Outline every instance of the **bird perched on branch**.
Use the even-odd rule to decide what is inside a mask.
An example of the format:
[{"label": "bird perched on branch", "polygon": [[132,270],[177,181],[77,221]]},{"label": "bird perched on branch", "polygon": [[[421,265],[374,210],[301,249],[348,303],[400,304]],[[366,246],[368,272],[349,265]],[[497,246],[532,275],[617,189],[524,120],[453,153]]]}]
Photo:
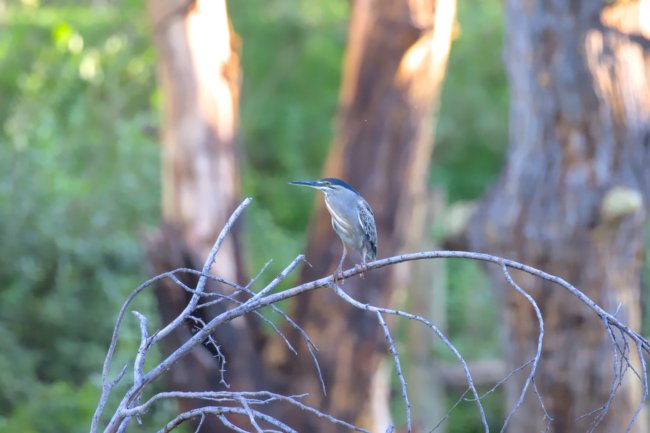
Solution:
[{"label": "bird perched on branch", "polygon": [[332,218],[332,227],[343,242],[343,253],[337,268],[337,275],[342,275],[342,265],[349,248],[359,253],[362,261],[361,266],[365,272],[367,262],[376,259],[377,239],[376,226],[373,213],[367,201],[347,183],[337,178],[325,178],[315,181],[294,181],[289,184],[308,186],[322,191],[325,195],[325,204]]}]

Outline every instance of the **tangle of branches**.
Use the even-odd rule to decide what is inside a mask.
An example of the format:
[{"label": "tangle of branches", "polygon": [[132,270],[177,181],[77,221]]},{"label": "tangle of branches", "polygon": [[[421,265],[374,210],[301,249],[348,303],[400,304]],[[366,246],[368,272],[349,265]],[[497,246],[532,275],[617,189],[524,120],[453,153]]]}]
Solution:
[{"label": "tangle of branches", "polygon": [[[536,384],[535,377],[542,351],[544,335],[544,320],[535,300],[515,282],[509,270],[515,269],[551,282],[580,300],[599,317],[611,342],[614,363],[609,397],[600,407],[584,415],[593,417],[589,432],[593,432],[606,415],[625,375],[632,372],[643,384],[643,396],[629,424],[628,431],[636,420],[648,394],[646,365],[643,354],[650,354],[650,343],[615,317],[616,313],[607,312],[574,286],[558,277],[518,262],[486,254],[458,251],[439,251],[419,252],[386,258],[369,263],[366,269],[371,270],[408,261],[448,258],[460,258],[485,262],[499,266],[506,282],[529,302],[536,313],[539,329],[536,350],[532,358],[511,372],[482,396],[478,393],[466,361],[454,345],[435,325],[425,318],[403,311],[371,305],[357,301],[344,291],[338,283],[360,273],[362,269],[349,269],[335,280],[329,276],[277,292],[272,290],[305,260],[300,254],[278,275],[257,292],[251,288],[260,278],[263,270],[245,287],[209,273],[216,255],[235,221],[252,200],[247,197],[233,213],[216,240],[201,270],[182,268],[163,273],[144,282],[129,295],[119,312],[102,370],[102,390],[89,432],[125,432],[134,416],[138,419],[157,403],[168,398],[202,400],[205,406],[181,413],[160,429],[159,433],[170,432],[187,420],[199,420],[197,431],[208,416],[212,416],[224,426],[236,432],[247,432],[229,420],[229,415],[238,414],[248,418],[252,432],[296,432],[287,422],[268,415],[263,409],[271,403],[291,404],[320,418],[323,422],[347,427],[351,431],[368,432],[359,427],[310,407],[301,401],[306,395],[282,395],[264,390],[203,392],[159,392],[142,403],[143,393],[152,382],[166,373],[180,359],[200,344],[209,344],[219,353],[219,346],[210,336],[218,327],[235,318],[248,314],[255,314],[270,325],[291,351],[296,352],[285,336],[261,311],[269,307],[300,332],[305,340],[324,391],[325,387],[316,356],[316,348],[305,331],[285,313],[275,306],[278,302],[318,288],[328,288],[350,305],[374,315],[385,336],[400,384],[406,412],[407,431],[411,432],[411,413],[407,384],[402,372],[400,356],[385,320],[385,316],[397,316],[418,322],[429,329],[451,351],[463,368],[468,388],[438,424],[431,428],[432,433],[446,420],[457,405],[464,400],[472,401],[479,412],[485,432],[490,432],[481,400],[517,373],[527,369],[528,374],[516,403],[510,410],[500,431],[504,431],[528,392],[532,391],[538,400],[548,424],[552,423]],[[147,317],[136,311],[132,312],[139,321],[141,339],[132,365],[133,383],[120,398],[116,408],[110,417],[103,412],[115,387],[124,377],[130,365],[124,365],[114,378],[109,375],[123,321],[133,299],[146,288],[163,279],[169,279],[191,295],[189,302],[175,319],[153,332],[149,331]],[[187,320],[197,324],[197,332],[147,372],[144,368],[145,360],[153,347]],[[198,309],[225,301],[230,307],[207,322],[193,315]],[[207,281],[216,281],[231,287],[233,291],[227,295],[206,290]],[[199,277],[196,287],[187,287],[177,276],[190,273]],[[641,365],[641,371],[635,368],[631,359],[633,350]],[[225,364],[221,355],[222,364],[222,376]],[[390,425],[386,433],[394,431]]]}]

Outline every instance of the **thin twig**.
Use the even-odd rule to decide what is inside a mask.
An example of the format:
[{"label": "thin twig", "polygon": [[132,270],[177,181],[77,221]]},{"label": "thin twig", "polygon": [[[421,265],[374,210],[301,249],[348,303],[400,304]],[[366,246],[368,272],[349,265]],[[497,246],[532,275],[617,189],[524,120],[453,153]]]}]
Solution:
[{"label": "thin twig", "polygon": [[[139,312],[135,311],[132,313],[138,318],[140,327],[141,340],[134,363],[134,384],[138,384],[142,379],[144,364],[149,347],[150,340],[149,339],[147,327],[147,318]],[[143,424],[139,415],[136,418],[139,424]],[[139,395],[135,403],[138,404],[140,399]]]},{"label": "thin twig", "polygon": [[[218,415],[217,417],[222,423],[225,426],[238,433],[251,433],[247,431],[240,428],[234,424],[229,421],[225,415]],[[204,416],[204,414],[201,415]]]},{"label": "thin twig", "polygon": [[[316,356],[318,349],[311,339],[303,329],[283,311],[273,304],[270,304],[269,307],[286,321],[301,334],[306,343],[308,351],[312,360],[317,373],[323,394],[327,395],[326,389],[322,375],[321,368]],[[281,337],[289,349],[294,355],[298,354],[296,350],[285,335],[279,329],[276,325],[258,310],[251,311],[258,316],[272,328],[277,335]],[[209,293],[213,296],[220,297],[218,299],[198,305],[196,309],[228,300],[241,305],[245,302],[233,298],[234,295],[226,295],[218,293]],[[262,270],[244,287],[237,286],[238,290],[234,293],[246,293],[255,296],[255,292],[250,289],[251,286],[271,262],[270,259],[264,266]],[[196,292],[176,278],[174,282],[186,291],[191,293]],[[298,258],[293,262],[299,262]]]},{"label": "thin twig", "polygon": [[143,373],[144,362],[149,345],[149,340],[147,326],[147,318],[142,314],[137,311],[134,311],[133,314],[138,318],[140,326],[141,339],[136,358],[134,364],[134,383],[140,383]]},{"label": "thin twig", "polygon": [[202,413],[198,424],[196,428],[194,433],[199,433],[204,422],[206,418],[206,415]]},{"label": "thin twig", "polygon": [[[528,389],[535,376],[537,366],[541,357],[544,332],[544,321],[540,310],[535,300],[516,283],[510,274],[506,265],[502,263],[502,271],[507,282],[524,297],[533,306],[539,325],[539,332],[536,352],[532,362],[531,369],[522,389],[518,400],[513,408],[508,414],[501,429],[501,433],[505,431],[512,417],[516,411],[522,404]],[[542,407],[544,407],[543,402],[542,403]]]},{"label": "thin twig", "polygon": [[257,433],[263,433],[262,429],[261,428],[258,424],[255,415],[251,409],[248,403],[247,399],[240,396],[238,396],[237,399],[240,403],[243,409],[245,410],[251,424],[255,429]]},{"label": "thin twig", "polygon": [[[184,422],[199,416],[209,414],[213,414],[218,417],[225,414],[237,414],[246,415],[246,411],[244,409],[236,407],[208,406],[190,410],[182,413],[173,419],[164,427],[157,432],[160,433],[169,433]],[[273,417],[269,416],[258,411],[252,410],[253,414],[257,417],[275,426],[280,428],[284,431],[292,433],[297,433],[297,431]]]},{"label": "thin twig", "polygon": [[443,417],[429,432],[429,433],[433,433],[434,432],[449,418],[451,414],[459,404],[466,400],[465,396],[472,390],[468,387],[460,396]]},{"label": "thin twig", "polygon": [[629,433],[632,429],[635,422],[638,416],[643,408],[648,395],[648,388],[647,367],[646,362],[643,355],[642,347],[639,340],[634,339],[637,349],[637,354],[641,364],[642,368],[642,377],[643,393],[642,397],[626,430],[625,433]]},{"label": "thin twig", "polygon": [[124,415],[131,416],[147,412],[154,403],[159,400],[175,398],[194,399],[210,401],[221,403],[234,402],[239,398],[245,398],[249,405],[265,405],[272,402],[279,401],[288,403],[295,406],[304,411],[308,412],[333,424],[340,425],[349,429],[363,433],[370,433],[366,430],[322,412],[297,400],[297,399],[306,397],[306,394],[287,396],[267,391],[257,391],[241,392],[219,391],[189,392],[179,391],[171,391],[158,393],[141,405],[125,410]]},{"label": "thin twig", "polygon": [[[215,352],[215,356],[219,362],[220,384],[227,388],[230,388],[230,385],[226,382],[225,376],[227,360],[221,349],[220,345],[216,341],[211,333],[206,340],[208,345],[212,347]],[[197,331],[201,329],[205,326],[205,321],[195,316],[191,315],[186,318],[199,324],[201,326],[195,326],[194,330]]]},{"label": "thin twig", "polygon": [[550,416],[547,410],[540,392],[539,391],[537,386],[537,382],[535,378],[533,378],[532,382],[533,386],[533,390],[539,402],[544,414],[544,418],[547,422],[545,428],[543,432],[549,431],[550,427],[550,426],[554,419]]},{"label": "thin twig", "polygon": [[402,391],[402,395],[405,402],[407,425],[407,432],[410,433],[412,428],[411,411],[411,406],[408,398],[407,385],[402,372],[400,360],[398,352],[396,348],[388,327],[380,311],[376,312],[379,323],[382,328],[395,364],[396,372],[400,381]]},{"label": "thin twig", "polygon": [[593,420],[587,433],[593,433],[603,420],[608,411],[611,404],[615,398],[616,392],[622,383],[622,376],[619,375],[619,370],[622,374],[624,372],[619,369],[619,361],[617,345],[618,344],[610,325],[607,321],[604,321],[604,326],[609,336],[612,346],[614,362],[612,369],[612,381],[610,387],[610,392],[607,400],[601,407],[577,417],[576,421],[596,413],[597,415],[594,420]]},{"label": "thin twig", "polygon": [[[159,393],[143,404],[137,403],[146,386],[166,372],[192,349],[210,338],[211,334],[224,323],[250,313],[259,314],[260,309],[270,307],[303,335],[313,359],[324,391],[325,387],[315,354],[316,348],[302,328],[273,304],[321,287],[332,287],[337,295],[356,308],[373,312],[381,319],[380,325],[386,330],[382,314],[392,314],[421,322],[431,329],[456,356],[463,366],[468,383],[468,389],[463,396],[470,390],[479,409],[486,433],[488,428],[481,399],[493,390],[479,397],[466,362],[458,351],[440,330],[424,318],[406,312],[364,304],[350,297],[335,282],[332,275],[274,293],[270,293],[305,259],[300,255],[275,278],[255,295],[249,288],[261,276],[261,271],[245,288],[210,274],[215,255],[235,220],[251,200],[246,198],[233,214],[217,239],[201,271],[183,268],[161,274],[148,280],[136,288],[127,298],[119,312],[102,370],[102,389],[97,408],[92,418],[91,433],[96,433],[102,413],[112,390],[124,375],[127,366],[112,380],[108,377],[124,316],[134,298],[147,287],[166,278],[171,278],[177,285],[181,281],[175,276],[180,273],[189,273],[200,276],[196,288],[188,290],[193,295],[182,313],[152,336],[146,334],[146,321],[141,320],[141,348],[134,364],[134,384],[124,395],[106,427],[106,432],[123,432],[127,427],[131,417],[140,415],[157,399],[170,397],[212,399],[231,403],[238,400],[244,408],[212,406],[182,413],[160,431],[166,433],[188,419],[213,414],[223,422],[227,414],[237,413],[258,418],[284,431],[295,431],[281,421],[252,409],[252,405],[263,405],[273,401],[283,401],[308,411],[328,421],[361,432],[366,431],[301,403],[293,396],[283,396],[266,392],[213,394],[205,393],[193,397],[188,393]],[[501,267],[507,281],[528,300],[535,309],[540,327],[536,354],[533,359],[509,375],[501,384],[521,368],[532,365],[519,399],[504,425],[520,405],[531,383],[548,422],[552,421],[546,410],[534,379],[544,333],[543,318],[534,300],[513,281],[507,268],[516,269],[558,285],[583,302],[601,318],[614,346],[614,376],[609,399],[621,385],[623,377],[629,368],[642,381],[644,391],[642,400],[630,422],[628,431],[636,420],[648,393],[644,353],[650,354],[650,342],[622,322],[613,314],[608,313],[578,289],[562,279],[521,263],[486,254],[458,251],[430,251],[400,255],[368,263],[364,270],[372,270],[408,261],[447,258],[458,258],[495,263]],[[148,372],[143,371],[144,360],[149,349],[191,316],[198,306],[204,307],[226,300],[235,304],[202,325],[195,334]],[[218,281],[236,289],[229,297],[204,291],[208,280]],[[629,357],[630,351],[629,339],[634,342],[642,368],[642,374],[635,369]],[[354,268],[337,275],[337,280],[344,280],[360,273],[362,269]],[[604,416],[611,403],[610,399],[592,414],[598,412],[598,418]],[[393,341],[391,349],[399,370],[399,357]],[[251,297],[245,300],[234,299],[236,295],[246,292]],[[401,377],[405,400],[408,408],[405,380]],[[214,300],[199,304],[202,297],[216,297]],[[621,336],[620,340],[614,337],[613,327]],[[387,339],[392,340],[388,332]]]},{"label": "thin twig", "polygon": [[420,316],[398,310],[378,307],[363,303],[358,301],[342,290],[339,285],[333,282],[330,285],[336,294],[350,304],[359,309],[376,313],[384,313],[403,317],[421,322],[430,329],[434,331],[438,337],[454,354],[462,365],[470,388],[476,399],[476,403],[478,407],[483,425],[486,433],[489,433],[489,428],[483,406],[480,400],[467,364],[465,360],[456,348],[438,328],[432,323],[426,319]]},{"label": "thin twig", "polygon": [[185,317],[194,311],[204,291],[208,279],[205,275],[209,273],[218,252],[232,226],[243,211],[251,202],[252,198],[246,198],[234,211],[224,226],[210,251],[202,269],[202,274],[199,278],[194,294],[183,311],[171,322],[162,329],[157,332],[153,337],[152,344],[156,343],[168,335],[182,323]]},{"label": "thin twig", "polygon": [[[483,393],[480,397],[480,399],[485,399],[488,395],[492,393],[502,385],[509,381],[510,378],[517,373],[525,368],[533,362],[533,359],[531,359],[518,367],[514,369],[506,376],[500,380],[487,391]],[[474,401],[474,398],[466,398],[465,401]]]}]

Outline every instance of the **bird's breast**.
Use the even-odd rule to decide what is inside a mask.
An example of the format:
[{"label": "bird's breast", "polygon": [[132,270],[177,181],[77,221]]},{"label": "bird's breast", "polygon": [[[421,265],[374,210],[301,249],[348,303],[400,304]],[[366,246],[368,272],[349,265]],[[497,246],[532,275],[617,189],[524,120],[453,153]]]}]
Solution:
[{"label": "bird's breast", "polygon": [[350,222],[345,219],[341,214],[341,213],[334,209],[332,205],[326,200],[325,202],[327,209],[331,216],[334,223],[343,230],[348,231],[352,228]]},{"label": "bird's breast", "polygon": [[351,213],[344,209],[333,208],[335,206],[327,200],[325,200],[326,207],[332,218],[332,227],[345,244],[352,248],[357,249],[361,247],[359,240],[361,239],[358,232],[358,227],[353,224],[358,220],[358,216],[349,214]]}]

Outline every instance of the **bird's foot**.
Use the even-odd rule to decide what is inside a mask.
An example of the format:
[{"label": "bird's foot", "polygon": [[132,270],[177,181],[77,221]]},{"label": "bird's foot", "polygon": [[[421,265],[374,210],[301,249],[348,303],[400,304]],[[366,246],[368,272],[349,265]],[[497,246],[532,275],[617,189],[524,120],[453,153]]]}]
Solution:
[{"label": "bird's foot", "polygon": [[355,265],[355,271],[360,272],[360,276],[361,278],[365,278],[365,275],[368,269],[366,264],[364,262],[363,264],[359,264]]},{"label": "bird's foot", "polygon": [[335,284],[338,284],[343,285],[345,281],[343,278],[343,270],[341,266],[339,266],[336,270],[333,275],[333,280]]}]

